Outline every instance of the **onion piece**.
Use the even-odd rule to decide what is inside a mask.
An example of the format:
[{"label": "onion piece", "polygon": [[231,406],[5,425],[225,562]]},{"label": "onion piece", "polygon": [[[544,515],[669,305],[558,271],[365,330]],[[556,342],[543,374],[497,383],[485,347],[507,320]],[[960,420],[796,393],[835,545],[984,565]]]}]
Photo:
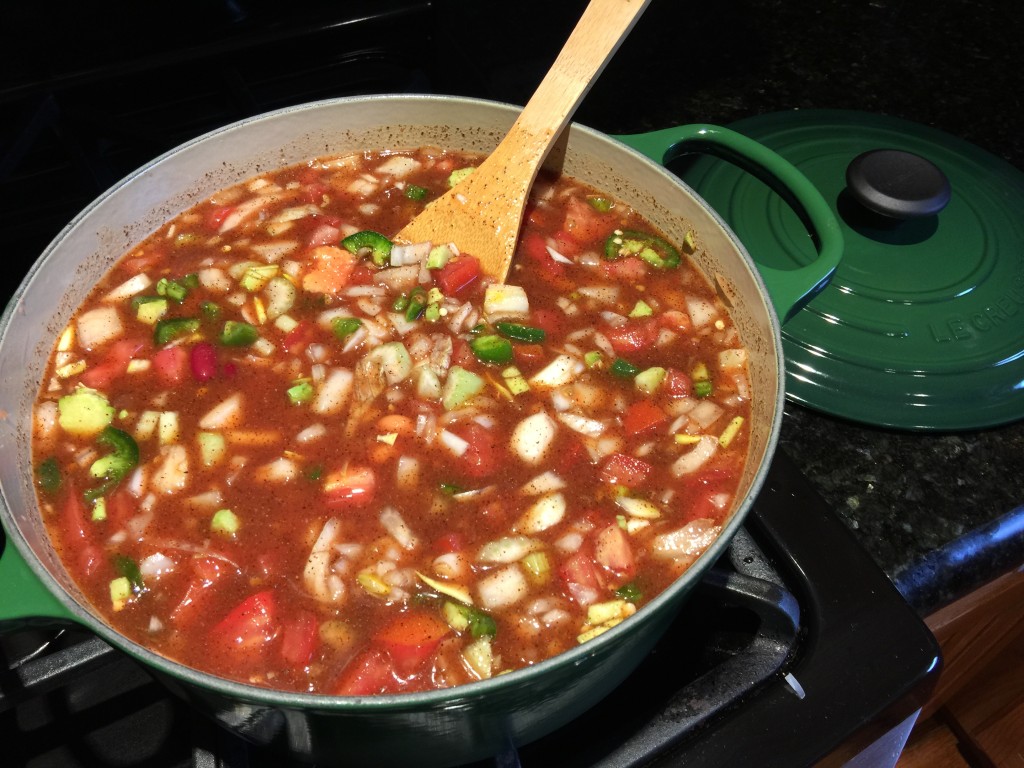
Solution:
[{"label": "onion piece", "polygon": [[705,435],[701,437],[691,450],[681,456],[672,464],[671,469],[672,474],[677,477],[694,472],[704,465],[718,450],[719,442],[717,437]]}]

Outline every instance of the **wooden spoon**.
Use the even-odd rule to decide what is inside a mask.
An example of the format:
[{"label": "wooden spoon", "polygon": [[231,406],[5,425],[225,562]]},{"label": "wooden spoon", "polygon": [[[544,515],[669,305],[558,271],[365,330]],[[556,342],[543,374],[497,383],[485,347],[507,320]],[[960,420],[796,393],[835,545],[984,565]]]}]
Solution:
[{"label": "wooden spoon", "polygon": [[544,159],[596,78],[651,0],[591,0],[553,65],[507,135],[489,157],[460,183],[430,204],[395,237],[404,242],[454,243],[459,250],[479,258],[483,271],[502,283],[506,279],[514,253],[524,209],[534,180]]}]

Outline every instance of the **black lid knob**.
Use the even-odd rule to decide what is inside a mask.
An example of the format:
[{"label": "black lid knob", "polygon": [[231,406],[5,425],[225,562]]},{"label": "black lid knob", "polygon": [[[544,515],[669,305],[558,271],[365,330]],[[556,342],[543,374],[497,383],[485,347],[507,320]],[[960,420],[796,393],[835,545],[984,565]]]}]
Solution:
[{"label": "black lid knob", "polygon": [[856,157],[848,166],[846,176],[848,187],[853,196],[863,205],[874,212],[890,217],[904,219],[934,215],[943,209],[949,201],[951,192],[948,178],[934,163],[913,153],[891,149],[880,149],[866,152]]}]

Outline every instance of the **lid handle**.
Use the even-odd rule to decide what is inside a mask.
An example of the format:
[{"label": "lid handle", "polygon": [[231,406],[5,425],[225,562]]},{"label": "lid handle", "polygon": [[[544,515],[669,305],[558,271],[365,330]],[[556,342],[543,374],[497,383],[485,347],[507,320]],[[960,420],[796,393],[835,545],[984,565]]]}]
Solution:
[{"label": "lid handle", "polygon": [[818,255],[812,262],[791,270],[778,269],[761,264],[757,266],[778,315],[784,323],[791,318],[827,285],[839,263],[844,248],[839,222],[817,188],[791,163],[773,150],[737,132],[719,126],[695,124],[618,138],[658,162],[665,164],[686,153],[699,152],[710,154],[729,161],[765,182],[785,199],[801,218],[814,239]]},{"label": "lid handle", "polygon": [[847,167],[846,178],[848,188],[853,198],[866,208],[878,214],[897,219],[921,218],[937,214],[948,204],[951,194],[950,184],[947,177],[934,163],[914,153],[893,149],[875,149],[858,155]]}]

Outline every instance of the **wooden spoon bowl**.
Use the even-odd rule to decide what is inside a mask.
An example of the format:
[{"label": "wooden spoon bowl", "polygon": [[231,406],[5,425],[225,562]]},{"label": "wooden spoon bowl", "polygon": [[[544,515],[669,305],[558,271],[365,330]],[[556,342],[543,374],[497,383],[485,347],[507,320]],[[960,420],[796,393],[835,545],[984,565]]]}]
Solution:
[{"label": "wooden spoon bowl", "polygon": [[556,60],[504,139],[478,168],[429,206],[397,234],[396,239],[408,243],[422,242],[449,243],[479,259],[483,271],[499,282],[505,282],[513,257],[524,210],[532,186],[541,165],[583,98],[651,0],[591,0]]}]

